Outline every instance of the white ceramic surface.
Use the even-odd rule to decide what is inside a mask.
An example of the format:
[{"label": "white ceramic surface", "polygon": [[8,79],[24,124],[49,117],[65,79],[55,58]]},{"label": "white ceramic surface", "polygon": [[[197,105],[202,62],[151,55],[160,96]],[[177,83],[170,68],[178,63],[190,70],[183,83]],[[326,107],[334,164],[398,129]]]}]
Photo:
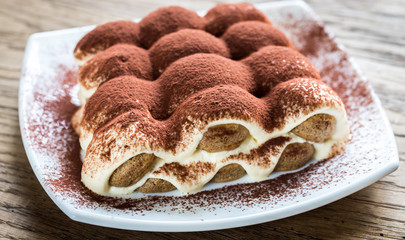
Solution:
[{"label": "white ceramic surface", "polygon": [[[93,26],[34,34],[28,39],[20,84],[19,101],[19,112],[22,137],[29,161],[38,179],[47,193],[60,209],[74,220],[91,224],[124,229],[152,231],[196,231],[220,229],[256,224],[295,215],[324,205],[342,198],[367,186],[395,170],[399,163],[396,145],[391,128],[379,100],[352,60],[347,55],[343,47],[326,30],[325,39],[315,51],[307,56],[321,72],[323,80],[341,96],[347,108],[353,138],[342,155],[324,162],[312,163],[296,171],[272,174],[266,181],[252,185],[247,177],[230,183],[218,184],[209,184],[204,191],[196,195],[182,196],[175,191],[163,194],[146,195],[135,193],[127,197],[140,200],[136,201],[125,199],[97,198],[88,193],[80,183],[79,169],[70,170],[71,162],[66,160],[68,156],[78,157],[73,161],[79,161],[77,151],[77,138],[73,133],[69,122],[70,115],[76,108],[74,83],[77,69],[72,52],[78,40],[95,26]],[[282,29],[298,48],[308,50],[310,39],[307,32],[314,29],[324,31],[321,22],[306,4],[300,1],[261,4],[255,6],[267,15],[274,25]],[[58,107],[68,110],[65,115]]]}]

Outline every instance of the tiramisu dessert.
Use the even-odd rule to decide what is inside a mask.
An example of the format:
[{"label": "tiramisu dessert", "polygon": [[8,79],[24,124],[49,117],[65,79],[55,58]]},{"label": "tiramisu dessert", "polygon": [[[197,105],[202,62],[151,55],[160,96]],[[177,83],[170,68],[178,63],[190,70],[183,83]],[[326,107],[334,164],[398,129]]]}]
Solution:
[{"label": "tiramisu dessert", "polygon": [[201,189],[209,182],[226,182],[240,178],[246,174],[252,179],[262,180],[275,171],[284,171],[298,169],[310,161],[329,158],[341,153],[349,138],[349,128],[344,105],[334,91],[323,83],[316,69],[292,44],[287,37],[268,20],[265,15],[249,4],[220,4],[208,11],[204,17],[198,16],[195,12],[175,6],[161,8],[149,14],[138,23],[130,21],[115,21],[98,26],[79,41],[73,53],[80,66],[78,81],[80,86],[79,97],[82,105],[71,120],[80,139],[81,147],[85,153],[82,169],[82,182],[93,192],[103,195],[122,195],[137,191],[146,193],[171,191],[177,189],[187,194]]}]

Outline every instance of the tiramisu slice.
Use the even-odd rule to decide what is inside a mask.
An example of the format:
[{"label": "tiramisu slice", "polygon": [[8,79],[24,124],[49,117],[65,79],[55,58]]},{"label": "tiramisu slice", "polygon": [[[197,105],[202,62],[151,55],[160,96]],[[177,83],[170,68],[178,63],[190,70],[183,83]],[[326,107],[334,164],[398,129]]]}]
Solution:
[{"label": "tiramisu slice", "polygon": [[326,159],[341,153],[349,138],[349,128],[344,105],[334,91],[322,82],[316,69],[262,13],[249,4],[219,4],[202,17],[191,11],[180,7],[165,7],[152,12],[138,23],[129,21],[117,21],[98,26],[82,38],[77,45],[74,55],[81,66],[78,80],[80,87],[79,95],[82,105],[71,121],[80,138],[81,147],[85,152],[82,170],[82,181],[90,190],[103,195],[129,194],[135,191],[146,192],[163,192],[177,189],[186,193],[198,191],[208,182],[225,182],[235,180],[247,174],[251,178],[259,180],[267,177],[274,171],[284,171],[300,168],[313,159]]}]

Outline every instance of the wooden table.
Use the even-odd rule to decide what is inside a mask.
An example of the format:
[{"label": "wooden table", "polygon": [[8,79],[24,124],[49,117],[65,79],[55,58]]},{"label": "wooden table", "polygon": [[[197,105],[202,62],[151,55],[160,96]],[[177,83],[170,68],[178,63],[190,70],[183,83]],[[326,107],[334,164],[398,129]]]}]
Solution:
[{"label": "wooden table", "polygon": [[[355,1],[312,0],[308,3],[325,22],[327,26],[347,48],[349,53],[354,57],[378,94],[394,129],[401,162],[398,170],[370,186],[352,195],[323,207],[295,216],[280,220],[252,226],[218,231],[191,233],[154,233],[118,230],[89,225],[73,221],[60,211],[47,195],[38,182],[28,162],[21,140],[18,121],[18,102],[17,97],[22,59],[27,38],[32,33],[101,23],[113,20],[139,18],[151,11],[167,4],[165,0],[115,1],[73,1],[20,0],[12,1],[0,0],[0,165],[0,238],[53,239],[102,239],[106,238],[175,239],[229,239],[298,238],[319,239],[331,238],[354,239],[405,239],[405,48],[405,2],[400,0],[380,1],[365,0]],[[215,5],[218,1],[211,0],[185,1],[176,0],[169,3],[180,5],[194,10],[207,9]]]}]

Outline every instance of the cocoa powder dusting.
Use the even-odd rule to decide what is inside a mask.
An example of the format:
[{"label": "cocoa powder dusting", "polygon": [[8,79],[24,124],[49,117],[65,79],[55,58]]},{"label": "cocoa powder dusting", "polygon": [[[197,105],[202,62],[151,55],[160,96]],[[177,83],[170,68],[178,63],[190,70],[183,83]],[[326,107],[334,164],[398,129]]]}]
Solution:
[{"label": "cocoa powder dusting", "polygon": [[227,44],[233,59],[238,60],[246,57],[252,53],[258,51],[260,48],[271,45],[280,46],[293,47],[288,39],[281,31],[270,24],[262,22],[256,21],[244,21],[235,24],[228,28],[226,32],[223,34],[222,38]]},{"label": "cocoa powder dusting", "polygon": [[[55,191],[59,191],[68,194],[78,190],[82,191],[85,187],[81,182],[81,173],[82,163],[80,160],[80,146],[78,137],[72,128],[70,119],[79,106],[72,103],[71,90],[76,83],[77,75],[77,69],[60,65],[55,70],[59,73],[53,83],[57,85],[52,87],[55,91],[50,92],[49,89],[39,88],[34,89],[33,95],[35,104],[32,109],[40,108],[42,110],[40,115],[33,114],[29,116],[28,125],[29,137],[32,142],[32,147],[41,154],[45,154],[51,157],[52,161],[56,161],[58,166],[58,170],[52,170],[52,174],[60,173],[60,176],[50,176],[46,179],[44,179],[45,183],[50,185]],[[53,165],[49,163],[49,168]]]},{"label": "cocoa powder dusting", "polygon": [[219,4],[214,7],[208,11],[204,18],[206,19],[205,30],[210,33],[218,37],[222,35],[226,30],[230,26],[241,21],[247,21],[252,20],[270,23],[266,16],[261,12],[248,3],[238,3],[236,4]]},{"label": "cocoa powder dusting", "polygon": [[134,45],[126,44],[116,44],[94,57],[86,64],[80,68],[78,78],[80,83],[87,89],[96,87],[100,84],[106,81],[119,76],[131,75],[140,78],[149,80],[153,80],[152,70],[147,51]]},{"label": "cocoa powder dusting", "polygon": [[[215,54],[199,53],[181,58],[169,66],[157,80],[153,81],[139,79],[134,76],[121,76],[104,83],[99,88],[90,98],[85,107],[84,116],[81,126],[84,130],[95,133],[94,139],[103,132],[97,130],[106,124],[116,125],[116,117],[126,112],[135,111],[139,114],[126,115],[136,117],[128,120],[130,122],[145,122],[145,127],[140,130],[145,133],[147,138],[154,139],[155,147],[161,147],[172,152],[179,148],[184,130],[190,118],[201,122],[200,126],[196,126],[191,122],[191,126],[203,128],[211,121],[227,117],[249,121],[253,120],[260,124],[266,131],[271,132],[284,126],[284,119],[290,114],[298,115],[301,108],[309,107],[308,112],[321,104],[327,104],[328,98],[319,98],[320,94],[316,91],[309,91],[308,88],[320,90],[324,84],[310,77],[320,77],[315,68],[297,52],[289,48],[276,46],[266,46],[245,60],[247,62],[238,62]],[[274,63],[263,78],[263,69],[253,67],[262,66],[269,60],[264,60],[259,56],[267,56],[269,52]],[[265,85],[268,91],[262,98],[258,99],[253,94],[263,89]],[[283,108],[289,103],[294,108]],[[291,91],[293,85],[297,91]],[[301,75],[304,79],[298,79]]]},{"label": "cocoa powder dusting", "polygon": [[196,29],[202,29],[204,25],[204,19],[199,16],[193,11],[177,6],[169,6],[160,8],[152,12],[142,19],[139,24],[140,30],[139,36],[143,47],[147,49],[151,47],[159,38],[169,33],[178,31],[178,30],[187,28]]},{"label": "cocoa powder dusting", "polygon": [[172,63],[181,58],[197,53],[210,53],[229,58],[230,56],[229,49],[223,41],[202,30],[192,29],[184,29],[173,33],[165,35],[154,44],[150,50],[150,59],[153,64],[155,78],[157,77]]},{"label": "cocoa powder dusting", "polygon": [[279,154],[283,148],[283,147],[287,142],[291,140],[291,138],[289,137],[278,137],[269,140],[257,148],[256,149],[252,149],[248,154],[240,153],[233,155],[229,156],[228,159],[232,159],[241,160],[247,161],[251,163],[254,162],[255,165],[259,165],[264,167],[267,168],[271,167],[271,164],[270,157]]},{"label": "cocoa powder dusting", "polygon": [[[260,182],[232,185],[218,189],[208,190],[185,196],[144,195],[138,198],[105,197],[96,194],[84,187],[80,180],[81,163],[80,158],[80,146],[76,135],[69,121],[77,107],[72,101],[71,89],[76,84],[77,72],[73,67],[60,66],[57,70],[58,75],[51,81],[53,85],[44,87],[44,82],[38,81],[32,83],[33,108],[26,113],[27,135],[33,149],[51,159],[48,167],[53,169],[44,168],[44,182],[63,199],[74,202],[76,208],[102,208],[108,210],[117,210],[140,215],[148,212],[171,211],[177,213],[196,213],[200,211],[215,211],[215,207],[222,208],[229,207],[243,209],[254,206],[265,210],[314,192],[332,188],[340,183],[369,172],[388,158],[390,149],[384,150],[386,135],[384,120],[380,116],[379,109],[374,101],[368,85],[348,63],[346,55],[328,36],[317,22],[309,22],[305,24],[314,28],[309,31],[302,31],[298,38],[305,43],[300,51],[308,55],[310,59],[320,71],[323,80],[339,94],[346,106],[353,136],[344,153],[336,157],[312,164],[302,170]],[[244,109],[254,108],[250,111],[258,115],[267,107],[262,103],[252,106],[249,99],[255,98],[256,103],[261,101],[249,93],[266,96],[274,86],[268,86],[266,92],[261,93],[247,83],[246,90],[236,86],[220,86],[208,89],[200,96],[187,91],[187,100],[181,103],[186,116],[196,117],[196,111],[201,108],[214,112],[223,109],[237,109],[222,114],[240,116],[245,119],[255,118],[264,119],[247,113]],[[157,91],[152,82],[128,76],[122,83],[130,89],[137,89],[137,93],[130,91],[125,92],[113,87],[114,79],[102,84],[97,92],[116,92],[115,98],[111,99],[95,94],[89,101],[101,101],[101,104],[111,106],[110,101],[114,107],[105,111],[94,104],[90,112],[100,112],[112,120],[112,111],[129,112],[131,121],[141,119],[148,108],[155,121],[168,119],[168,113],[163,114],[151,108],[157,98],[175,102],[180,100],[160,98],[162,95],[153,96],[149,93]],[[216,12],[218,8],[207,12],[206,20],[212,24],[205,27],[217,36],[226,30],[215,25],[212,19],[218,19],[224,14]],[[320,79],[315,70],[300,58],[295,66],[303,68],[312,78]],[[254,77],[255,84],[259,84],[265,75],[257,70]],[[252,10],[254,14],[250,19],[266,21],[265,16]],[[128,99],[135,101],[139,97],[135,94],[143,95],[144,104],[132,104]],[[368,146],[378,144],[384,152],[371,151]],[[187,122],[183,116],[173,114],[173,121]],[[241,17],[231,19],[225,16],[223,21],[231,23],[240,21]],[[263,58],[271,66],[275,65],[276,72],[284,67]],[[236,99],[225,97],[220,94],[227,91],[232,92],[231,96],[241,97]],[[199,21],[191,22],[193,28],[201,28]],[[294,70],[289,70],[287,77],[296,76]],[[157,101],[159,105],[156,109],[165,107],[162,102]],[[121,120],[120,125],[129,124],[128,120]],[[279,144],[287,139],[276,138]],[[158,37],[145,44],[150,46]],[[336,61],[336,55],[329,55],[336,52],[340,53]],[[236,102],[239,107],[229,106]],[[369,160],[376,159],[378,154],[379,162]],[[41,79],[41,75],[30,77]],[[159,210],[165,207],[173,210]],[[256,53],[245,59],[253,58]],[[90,118],[88,122],[95,123]],[[278,56],[283,63],[282,56]],[[99,131],[106,130],[100,127]]]},{"label": "cocoa powder dusting", "polygon": [[165,164],[154,172],[154,173],[158,174],[162,174],[168,176],[172,175],[178,179],[180,181],[184,183],[188,183],[196,181],[203,175],[208,172],[212,171],[215,167],[215,164],[210,163],[206,162],[200,162],[184,165],[182,165],[176,162],[171,162],[173,163],[167,163]]},{"label": "cocoa powder dusting", "polygon": [[81,59],[85,58],[89,54],[94,54],[98,52],[106,49],[111,46],[115,44],[122,43],[134,44],[138,46],[140,45],[139,41],[139,26],[137,23],[130,21],[115,21],[111,22],[97,26],[94,30],[87,34],[79,41],[74,50],[74,54],[76,58]]}]

